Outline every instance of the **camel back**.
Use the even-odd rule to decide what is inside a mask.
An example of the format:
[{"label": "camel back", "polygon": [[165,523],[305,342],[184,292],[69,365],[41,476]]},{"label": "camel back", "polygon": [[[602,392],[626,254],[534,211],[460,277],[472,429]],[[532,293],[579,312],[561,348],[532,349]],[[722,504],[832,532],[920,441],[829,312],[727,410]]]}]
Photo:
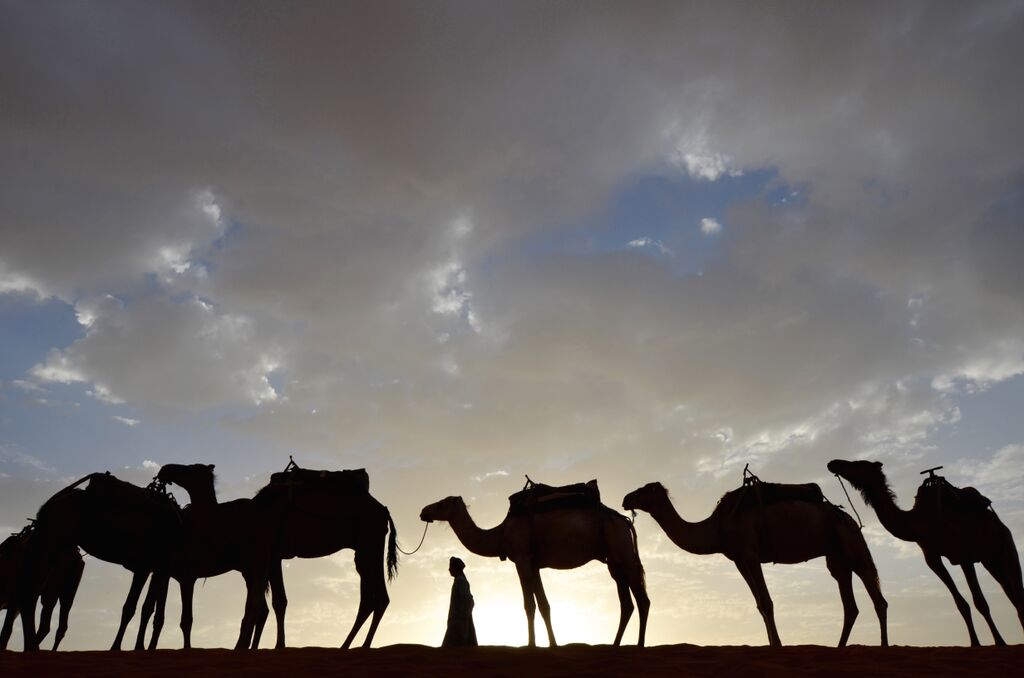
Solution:
[{"label": "camel back", "polygon": [[596,479],[583,483],[576,483],[563,486],[551,486],[540,483],[528,482],[525,488],[509,497],[509,513],[515,515],[547,512],[559,509],[600,506],[600,493]]},{"label": "camel back", "polygon": [[96,473],[90,478],[84,491],[96,505],[110,507],[120,512],[144,508],[158,511],[165,518],[174,523],[180,522],[180,509],[172,495],[164,491],[146,487],[141,487],[119,479],[108,473]]},{"label": "camel back", "polygon": [[990,510],[992,502],[975,488],[969,486],[960,488],[953,485],[940,476],[926,480],[919,488],[915,497],[915,508],[922,507],[941,516],[944,512],[951,511],[961,515],[981,514]]},{"label": "camel back", "polygon": [[293,467],[288,470],[272,474],[269,484],[256,493],[257,498],[265,498],[281,496],[291,496],[295,492],[325,492],[349,495],[365,495],[369,493],[369,476],[365,469],[333,471],[308,469]]},{"label": "camel back", "polygon": [[826,500],[817,483],[795,484],[788,484],[757,481],[745,484],[739,488],[725,493],[719,501],[712,515],[726,518],[751,509],[760,509],[767,505],[785,501],[800,501],[818,504]]}]

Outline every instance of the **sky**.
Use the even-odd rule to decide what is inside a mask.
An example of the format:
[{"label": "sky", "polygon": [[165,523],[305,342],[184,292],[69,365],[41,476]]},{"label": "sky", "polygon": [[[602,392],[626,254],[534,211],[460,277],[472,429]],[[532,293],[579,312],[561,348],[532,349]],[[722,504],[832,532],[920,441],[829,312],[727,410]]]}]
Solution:
[{"label": "sky", "polygon": [[[902,506],[909,507],[923,468],[941,465],[951,483],[978,487],[1024,544],[1024,87],[1024,2],[821,3],[251,2],[0,2],[0,536],[19,530],[51,494],[89,472],[106,471],[144,485],[164,463],[215,463],[220,500],[250,496],[293,457],[304,468],[367,468],[373,495],[389,507],[407,551],[422,536],[421,507],[449,495],[463,496],[479,525],[497,525],[525,476],[554,485],[597,478],[607,505],[653,479],[665,484],[683,518],[703,519],[749,465],[764,480],[819,483],[831,501],[850,505],[824,464],[834,458],[881,460]],[[445,629],[451,554],[466,560],[480,642],[517,645],[527,641],[522,599],[512,563],[469,555],[445,525],[432,524],[420,552],[404,558],[375,644],[440,642]],[[672,545],[648,515],[635,521],[651,599],[649,643],[764,644],[767,636],[748,589],[724,556],[691,556]],[[966,644],[968,635],[949,596],[913,544],[895,541],[854,495],[889,603],[890,641],[900,645]],[[286,563],[291,645],[340,645],[355,615],[358,588],[350,550],[326,558]],[[843,618],[837,589],[821,561],[764,567],[783,643],[835,644]],[[559,642],[611,643],[617,623],[616,591],[603,564],[543,574]],[[63,648],[109,647],[130,574],[89,556]],[[233,646],[243,606],[242,578],[232,572],[196,586],[194,646]],[[980,579],[1007,642],[1024,640],[1008,601],[984,571]],[[851,642],[878,644],[878,623],[858,581],[859,618]],[[161,647],[180,647],[177,590],[173,584]],[[624,639],[636,642],[635,616]],[[992,638],[974,614],[983,643]]]}]

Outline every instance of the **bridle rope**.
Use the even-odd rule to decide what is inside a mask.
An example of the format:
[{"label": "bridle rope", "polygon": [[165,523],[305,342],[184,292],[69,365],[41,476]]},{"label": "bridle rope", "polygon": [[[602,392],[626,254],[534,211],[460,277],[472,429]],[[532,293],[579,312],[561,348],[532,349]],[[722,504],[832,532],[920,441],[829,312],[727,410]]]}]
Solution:
[{"label": "bridle rope", "polygon": [[848,493],[844,483],[842,479],[838,474],[834,474],[838,480],[841,486],[848,501],[848,504],[853,512],[857,518],[860,530],[863,530],[864,525]]},{"label": "bridle rope", "polygon": [[423,545],[429,524],[429,523],[425,521],[423,534],[419,543],[417,547],[411,551],[406,551],[396,542],[396,546],[398,550],[404,555],[412,555],[416,553]]}]

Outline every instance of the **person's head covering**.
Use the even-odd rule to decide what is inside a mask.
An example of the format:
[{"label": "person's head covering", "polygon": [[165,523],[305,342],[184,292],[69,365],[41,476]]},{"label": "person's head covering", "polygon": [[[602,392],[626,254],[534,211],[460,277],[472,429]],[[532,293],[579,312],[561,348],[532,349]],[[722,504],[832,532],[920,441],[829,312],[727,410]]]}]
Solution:
[{"label": "person's head covering", "polygon": [[454,571],[461,572],[465,569],[465,563],[460,558],[452,556],[449,562],[449,569]]}]

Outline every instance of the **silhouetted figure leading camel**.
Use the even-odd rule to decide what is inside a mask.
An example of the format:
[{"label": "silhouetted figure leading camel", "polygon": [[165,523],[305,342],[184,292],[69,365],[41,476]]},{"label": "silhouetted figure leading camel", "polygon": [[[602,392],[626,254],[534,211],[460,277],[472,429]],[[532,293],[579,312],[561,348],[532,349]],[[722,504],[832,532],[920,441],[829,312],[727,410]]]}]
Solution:
[{"label": "silhouetted figure leading camel", "polygon": [[[111,649],[119,651],[128,622],[134,615],[140,593],[150,573],[154,576],[150,584],[158,592],[150,599],[161,602],[166,591],[170,558],[181,536],[181,521],[178,508],[171,497],[154,488],[142,488],[118,479],[108,473],[94,473],[83,478],[54,495],[40,509],[18,579],[18,595],[26,651],[37,649],[34,615],[25,611],[34,611],[49,565],[63,552],[76,545],[99,559],[121,565],[133,573],[133,581],[123,607],[119,628]],[[143,649],[145,626],[140,626],[135,648]],[[155,648],[159,634],[151,636],[150,649]],[[156,614],[161,617],[163,610],[159,607]],[[86,483],[84,490],[77,487]]]},{"label": "silhouetted figure leading camel", "polygon": [[511,510],[499,525],[488,529],[477,527],[461,497],[452,496],[422,508],[420,518],[427,522],[444,521],[450,524],[460,542],[470,551],[480,556],[508,558],[515,564],[521,585],[528,624],[528,642],[531,647],[536,645],[534,622],[535,610],[539,608],[546,627],[550,646],[556,646],[550,615],[550,608],[540,577],[541,568],[574,569],[594,560],[605,562],[616,585],[620,604],[620,619],[614,643],[618,646],[634,608],[630,592],[636,600],[640,620],[638,645],[643,646],[650,603],[645,589],[644,572],[636,545],[636,533],[628,519],[599,502],[565,506],[548,510]]},{"label": "silhouetted figure leading camel", "polygon": [[935,468],[918,490],[913,507],[909,510],[900,509],[883,472],[881,462],[833,460],[827,464],[828,470],[850,482],[862,495],[866,503],[874,509],[883,527],[899,540],[916,542],[923,552],[926,563],[949,590],[967,627],[971,645],[976,646],[980,644],[974,627],[969,604],[961,595],[942,561],[945,556],[953,565],[960,565],[971,590],[975,605],[986,621],[997,645],[1005,644],[995,625],[978,581],[975,564],[980,562],[1000,585],[1017,611],[1019,620],[1024,628],[1024,588],[1018,554],[1011,533],[991,508],[990,501],[973,488],[957,488],[934,474]]},{"label": "silhouetted figure leading camel", "polygon": [[852,589],[852,573],[859,575],[872,601],[880,624],[882,646],[887,645],[887,604],[880,590],[877,571],[866,543],[856,524],[844,511],[824,501],[815,485],[778,485],[763,482],[764,488],[746,486],[725,494],[709,518],[691,524],[680,517],[673,506],[667,491],[661,483],[652,482],[626,495],[622,506],[628,510],[647,511],[679,548],[694,554],[722,554],[733,561],[749,587],[765,624],[770,645],[782,646],[775,620],[773,604],[763,576],[761,563],[798,563],[824,556],[828,570],[838,583],[844,614],[839,646],[846,644],[858,612]]},{"label": "silhouetted figure leading camel", "polygon": [[[68,628],[68,617],[75,598],[84,568],[84,562],[78,547],[72,545],[55,554],[55,559],[47,564],[48,570],[43,578],[40,596],[42,604],[39,627],[36,633],[36,645],[41,644],[49,632],[52,613],[59,602],[60,606],[59,619],[52,650],[57,650]],[[13,625],[20,612],[17,603],[18,597],[17,586],[24,559],[34,530],[31,525],[20,532],[9,537],[0,545],[0,609],[7,609],[3,627],[0,631],[0,650],[6,649],[13,629]]]}]

